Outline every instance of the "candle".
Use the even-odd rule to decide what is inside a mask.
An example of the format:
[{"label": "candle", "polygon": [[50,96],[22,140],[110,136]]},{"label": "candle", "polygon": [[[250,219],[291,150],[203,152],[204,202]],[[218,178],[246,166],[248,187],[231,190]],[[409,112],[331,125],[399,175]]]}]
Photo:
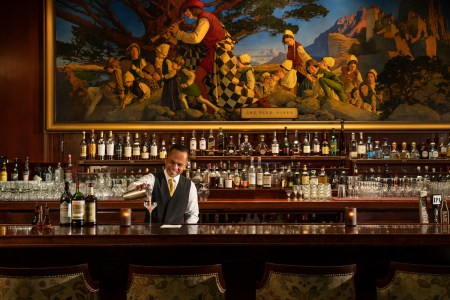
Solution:
[{"label": "candle", "polygon": [[356,226],[357,224],[357,209],[355,208],[346,207],[345,210],[345,216],[344,214],[345,221],[345,225],[348,226]]},{"label": "candle", "polygon": [[131,209],[129,208],[121,208],[120,213],[120,226],[131,226]]}]

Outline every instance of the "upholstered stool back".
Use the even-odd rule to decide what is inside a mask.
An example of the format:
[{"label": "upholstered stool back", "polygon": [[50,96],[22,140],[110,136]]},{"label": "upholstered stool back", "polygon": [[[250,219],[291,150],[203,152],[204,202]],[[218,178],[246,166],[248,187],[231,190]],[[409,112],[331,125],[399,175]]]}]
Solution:
[{"label": "upholstered stool back", "polygon": [[146,266],[130,265],[129,268],[127,299],[131,300],[158,299],[202,299],[206,300],[219,299],[225,299],[225,285],[222,273],[222,269],[221,265],[192,266]]},{"label": "upholstered stool back", "polygon": [[91,279],[87,264],[82,265],[42,268],[0,268],[0,299],[31,299],[35,300],[64,299],[88,299],[93,300],[98,299],[98,284]]},{"label": "upholstered stool back", "polygon": [[406,299],[410,300],[433,299],[450,299],[450,266],[440,266],[422,265],[391,262],[388,275],[384,280],[377,282],[377,299]]},{"label": "upholstered stool back", "polygon": [[257,285],[256,296],[256,300],[282,299],[284,300],[291,299],[308,299],[323,300],[328,299],[332,300],[341,299],[355,299],[355,289],[354,278],[356,265],[334,266],[311,266],[283,265],[270,263],[266,263],[265,267],[265,271],[261,281]]}]

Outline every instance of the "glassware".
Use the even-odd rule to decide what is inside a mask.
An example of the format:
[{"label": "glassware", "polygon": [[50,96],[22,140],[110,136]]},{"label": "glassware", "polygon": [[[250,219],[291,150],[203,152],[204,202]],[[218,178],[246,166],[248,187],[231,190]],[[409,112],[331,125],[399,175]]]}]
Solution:
[{"label": "glassware", "polygon": [[144,201],[144,207],[146,207],[149,213],[149,224],[147,225],[151,225],[152,223],[152,211],[157,207],[157,203],[156,201],[152,202],[152,189],[148,188],[146,190],[147,197]]},{"label": "glassware", "polygon": [[199,200],[200,201],[207,201],[210,192],[207,183],[200,183],[201,187],[198,192]]},{"label": "glassware", "polygon": [[293,190],[292,188],[288,188],[286,189],[285,190],[285,191],[287,195],[287,200],[291,200],[291,198],[290,198],[293,191]]}]

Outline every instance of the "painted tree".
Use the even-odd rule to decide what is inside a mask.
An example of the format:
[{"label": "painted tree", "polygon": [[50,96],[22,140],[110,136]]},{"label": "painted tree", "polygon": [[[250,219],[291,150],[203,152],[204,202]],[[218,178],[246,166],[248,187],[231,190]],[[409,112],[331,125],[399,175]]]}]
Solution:
[{"label": "painted tree", "polygon": [[[56,16],[73,24],[72,29],[72,40],[68,42],[57,41],[57,47],[58,55],[68,59],[73,59],[84,57],[91,61],[97,61],[101,57],[107,57],[135,42],[142,46],[142,50],[153,50],[155,45],[150,42],[151,38],[163,31],[171,24],[182,19],[181,9],[184,1],[176,0],[56,0],[55,5]],[[258,32],[269,32],[275,35],[286,29],[291,29],[295,34],[298,30],[298,26],[292,23],[294,19],[307,21],[313,18],[327,16],[328,10],[324,7],[316,4],[317,0],[213,0],[205,3],[205,8],[218,15],[234,39],[238,41]],[[134,28],[129,27],[134,23]]]}]

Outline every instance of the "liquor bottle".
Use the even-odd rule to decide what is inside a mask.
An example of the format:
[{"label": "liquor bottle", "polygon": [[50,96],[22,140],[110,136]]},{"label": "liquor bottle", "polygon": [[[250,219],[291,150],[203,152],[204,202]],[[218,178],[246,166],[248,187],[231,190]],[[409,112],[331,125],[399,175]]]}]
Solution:
[{"label": "liquor bottle", "polygon": [[225,147],[226,149],[225,141],[225,137],[223,133],[222,129],[220,126],[219,131],[217,137],[217,155],[220,156],[224,156],[225,154]]},{"label": "liquor bottle", "polygon": [[160,160],[161,159],[165,159],[167,155],[167,150],[165,144],[165,140],[163,140],[162,139],[161,144],[159,155]]},{"label": "liquor bottle", "polygon": [[276,135],[276,131],[274,131],[273,138],[272,142],[271,147],[272,156],[278,156],[279,154],[279,149],[280,151],[278,141]]},{"label": "liquor bottle", "polygon": [[245,163],[244,166],[240,173],[241,183],[241,187],[244,188],[249,188],[249,176],[247,166]]},{"label": "liquor bottle", "polygon": [[224,187],[227,189],[233,189],[234,179],[234,173],[231,172],[231,163],[229,160],[227,163],[227,169],[226,174],[224,178]]},{"label": "liquor bottle", "polygon": [[132,156],[132,147],[130,134],[128,131],[127,133],[124,146],[124,154],[123,156],[124,160],[131,160]]},{"label": "liquor bottle", "polygon": [[300,170],[301,166],[300,162],[297,162],[297,165],[295,170],[293,174],[293,185],[300,185],[301,183],[301,174]]},{"label": "liquor bottle", "polygon": [[150,158],[150,145],[148,140],[148,136],[147,132],[145,132],[143,138],[142,146],[141,151],[141,159],[144,160],[149,160]]},{"label": "liquor bottle", "polygon": [[366,158],[366,146],[363,139],[363,132],[359,132],[360,136],[357,148],[357,155],[359,159],[362,159]]},{"label": "liquor bottle", "polygon": [[239,189],[241,186],[241,175],[239,171],[239,164],[237,163],[235,163],[235,167],[233,179],[233,185],[235,189]]},{"label": "liquor bottle", "polygon": [[135,137],[132,146],[132,159],[135,160],[139,160],[141,157],[141,146],[139,137],[139,133],[135,133]]},{"label": "liquor bottle", "polygon": [[280,146],[281,154],[281,155],[286,156],[290,156],[291,152],[291,147],[290,142],[288,136],[288,131],[286,126],[284,129],[284,137],[282,142]]},{"label": "liquor bottle", "polygon": [[[158,152],[158,146],[156,140],[156,135],[154,132],[152,135],[152,141],[150,147],[150,158],[153,159],[157,159],[159,155],[160,158],[161,156],[161,152]],[[165,155],[167,154],[166,152]]]},{"label": "liquor bottle", "polygon": [[370,159],[374,158],[374,151],[373,146],[372,139],[369,135],[367,138],[366,149],[366,158],[369,159]]},{"label": "liquor bottle", "polygon": [[[29,157],[26,157],[25,160],[24,168],[22,174],[22,180],[25,181],[29,181],[30,175],[29,161]],[[60,163],[58,163],[58,166],[61,167]],[[62,173],[62,178],[64,177]]]},{"label": "liquor bottle", "polygon": [[70,192],[70,183],[66,181],[65,184],[64,191],[60,198],[60,226],[70,226],[71,224],[72,210],[72,196]]},{"label": "liquor bottle", "polygon": [[91,130],[90,140],[88,146],[88,155],[90,160],[95,160],[96,158],[96,154],[97,150],[96,145],[95,134],[94,130]]},{"label": "liquor bottle", "polygon": [[106,147],[104,139],[103,131],[100,131],[100,135],[98,140],[97,141],[97,159],[99,160],[103,160],[105,159],[106,151]]},{"label": "liquor bottle", "polygon": [[59,183],[64,182],[64,170],[62,169],[61,162],[59,162],[58,161],[57,166],[54,172],[54,176],[55,182]]},{"label": "liquor bottle", "polygon": [[51,227],[50,210],[48,206],[48,204],[46,201],[44,209],[44,215],[43,222],[44,227],[49,228]]},{"label": "liquor bottle", "polygon": [[84,225],[85,205],[85,199],[84,195],[80,192],[80,182],[81,181],[77,180],[76,185],[76,190],[72,197],[72,206],[71,225],[75,227],[80,227]]},{"label": "liquor bottle", "polygon": [[330,154],[332,156],[337,156],[338,148],[337,150],[338,144],[337,146],[337,141],[335,133],[335,129],[333,127],[332,130],[331,137],[329,142]]},{"label": "liquor bottle", "polygon": [[436,148],[436,146],[434,142],[431,142],[430,144],[429,155],[429,159],[431,160],[438,159],[439,157],[439,153]]},{"label": "liquor bottle", "polygon": [[65,182],[69,182],[69,183],[73,182],[73,170],[72,159],[71,154],[68,154],[67,163],[64,169],[64,178]]},{"label": "liquor bottle", "polygon": [[226,155],[231,156],[236,155],[236,146],[233,142],[233,136],[231,136],[230,135],[229,140],[226,150]]},{"label": "liquor bottle", "polygon": [[309,185],[310,183],[310,176],[308,171],[307,168],[306,163],[303,167],[303,169],[301,177],[301,184],[304,185]]},{"label": "liquor bottle", "polygon": [[301,153],[301,144],[298,137],[298,130],[295,130],[294,133],[294,140],[292,144],[292,155],[295,156],[299,156]]},{"label": "liquor bottle", "polygon": [[118,160],[122,160],[123,158],[123,153],[124,151],[122,141],[121,135],[119,133],[117,140],[117,145],[115,147],[115,159]]},{"label": "liquor bottle", "polygon": [[344,126],[344,122],[345,121],[341,120],[340,125],[340,132],[338,150],[338,154],[341,156],[346,156],[347,154],[347,147],[345,135]]},{"label": "liquor bottle", "polygon": [[6,160],[4,160],[2,164],[0,179],[0,181],[6,182],[7,180],[8,182],[8,175],[6,163]]},{"label": "liquor bottle", "polygon": [[380,143],[379,141],[375,141],[374,150],[374,157],[375,159],[379,159],[383,158],[383,153],[381,148]]},{"label": "liquor bottle", "polygon": [[114,159],[115,149],[115,144],[113,134],[113,133],[110,129],[108,139],[106,143],[106,159],[108,160],[112,160]]},{"label": "liquor bottle", "polygon": [[53,181],[54,176],[53,175],[54,171],[53,173],[53,168],[50,166],[48,166],[47,171],[45,174],[45,181],[49,182]]},{"label": "liquor bottle", "polygon": [[400,158],[400,154],[397,149],[397,144],[396,142],[392,142],[390,157],[390,159],[398,159]]},{"label": "liquor bottle", "polygon": [[400,159],[409,159],[410,157],[410,153],[407,148],[407,144],[406,142],[402,142],[402,149],[400,153]]},{"label": "liquor bottle", "polygon": [[251,143],[249,142],[248,135],[244,135],[244,140],[241,144],[239,148],[240,148],[240,152],[242,156],[251,156],[253,153],[253,147]]},{"label": "liquor bottle", "polygon": [[329,142],[328,141],[326,132],[323,132],[323,138],[322,142],[321,149],[322,156],[329,156],[330,154]]},{"label": "liquor bottle", "polygon": [[14,161],[13,169],[11,173],[11,181],[18,181],[19,179],[19,173],[18,158],[15,158]]},{"label": "liquor bottle", "polygon": [[180,144],[184,146],[185,144],[185,140],[184,136],[181,136],[180,140]]},{"label": "liquor bottle", "polygon": [[214,156],[215,154],[215,139],[213,134],[213,130],[211,129],[210,128],[210,133],[208,139],[207,147],[208,155],[210,156]]},{"label": "liquor bottle", "polygon": [[190,157],[193,158],[195,158],[197,154],[197,139],[195,134],[195,130],[193,130],[192,133],[192,135],[190,139],[189,146]]},{"label": "liquor bottle", "polygon": [[269,164],[266,164],[266,168],[263,174],[263,188],[269,188],[269,190],[272,186],[272,174],[270,173]]},{"label": "liquor bottle", "polygon": [[310,184],[313,185],[317,185],[319,183],[318,180],[318,176],[316,174],[316,170],[311,170],[310,179]]},{"label": "liquor bottle", "polygon": [[201,137],[199,143],[199,154],[200,156],[204,156],[206,155],[207,143],[204,135],[204,131],[202,131]]},{"label": "liquor bottle", "polygon": [[309,137],[309,133],[307,131],[305,134],[305,137],[303,141],[303,145],[302,149],[303,155],[308,156],[311,154],[311,146]]},{"label": "liquor bottle", "polygon": [[286,187],[291,188],[293,187],[294,183],[294,172],[292,172],[291,164],[287,166],[286,175]]},{"label": "liquor bottle", "polygon": [[448,148],[447,149],[447,144],[445,143],[445,139],[444,137],[440,137],[440,143],[439,147],[440,151],[440,157],[441,159],[445,159],[447,154]]},{"label": "liquor bottle", "polygon": [[258,157],[257,159],[256,176],[256,187],[258,188],[262,188],[263,186],[263,171],[261,163],[261,157]]},{"label": "liquor bottle", "polygon": [[269,148],[265,141],[265,137],[264,135],[260,135],[260,140],[256,148],[256,154],[260,156],[264,156],[269,152]]},{"label": "liquor bottle", "polygon": [[238,135],[236,146],[236,150],[235,155],[237,156],[241,155],[240,151],[241,139],[241,135],[239,132]]},{"label": "liquor bottle", "polygon": [[176,140],[175,136],[172,136],[171,139],[171,146],[175,145],[176,144]]},{"label": "liquor bottle", "polygon": [[429,152],[427,146],[425,142],[422,142],[421,146],[419,151],[421,155],[420,158],[423,159],[429,159]]},{"label": "liquor bottle", "polygon": [[325,171],[325,167],[322,167],[320,172],[318,176],[318,183],[321,184],[327,184],[328,182],[328,177]]},{"label": "liquor bottle", "polygon": [[420,159],[420,153],[417,148],[416,142],[413,141],[411,144],[411,148],[410,157],[412,159]]},{"label": "liquor bottle", "polygon": [[250,160],[250,164],[248,172],[248,174],[249,188],[250,188],[254,189],[256,186],[256,171],[254,165],[254,157],[251,157]]},{"label": "liquor bottle", "polygon": [[350,159],[357,159],[358,157],[358,151],[357,153],[358,144],[356,140],[356,137],[354,132],[352,132],[351,135],[350,147],[349,156]]},{"label": "liquor bottle", "polygon": [[97,224],[97,199],[94,195],[94,185],[92,182],[88,184],[87,196],[85,199],[85,210],[84,225],[87,226],[96,226]]},{"label": "liquor bottle", "polygon": [[79,159],[82,160],[86,160],[87,158],[87,147],[86,136],[86,132],[84,131],[82,131],[82,139],[80,143],[80,152]]},{"label": "liquor bottle", "polygon": [[390,159],[391,146],[389,144],[388,146],[387,138],[384,138],[383,140],[383,144],[381,145],[382,157],[384,159]]},{"label": "liquor bottle", "polygon": [[321,154],[321,145],[319,139],[317,131],[316,133],[315,131],[314,136],[312,143],[312,155],[316,156],[320,156]]}]

